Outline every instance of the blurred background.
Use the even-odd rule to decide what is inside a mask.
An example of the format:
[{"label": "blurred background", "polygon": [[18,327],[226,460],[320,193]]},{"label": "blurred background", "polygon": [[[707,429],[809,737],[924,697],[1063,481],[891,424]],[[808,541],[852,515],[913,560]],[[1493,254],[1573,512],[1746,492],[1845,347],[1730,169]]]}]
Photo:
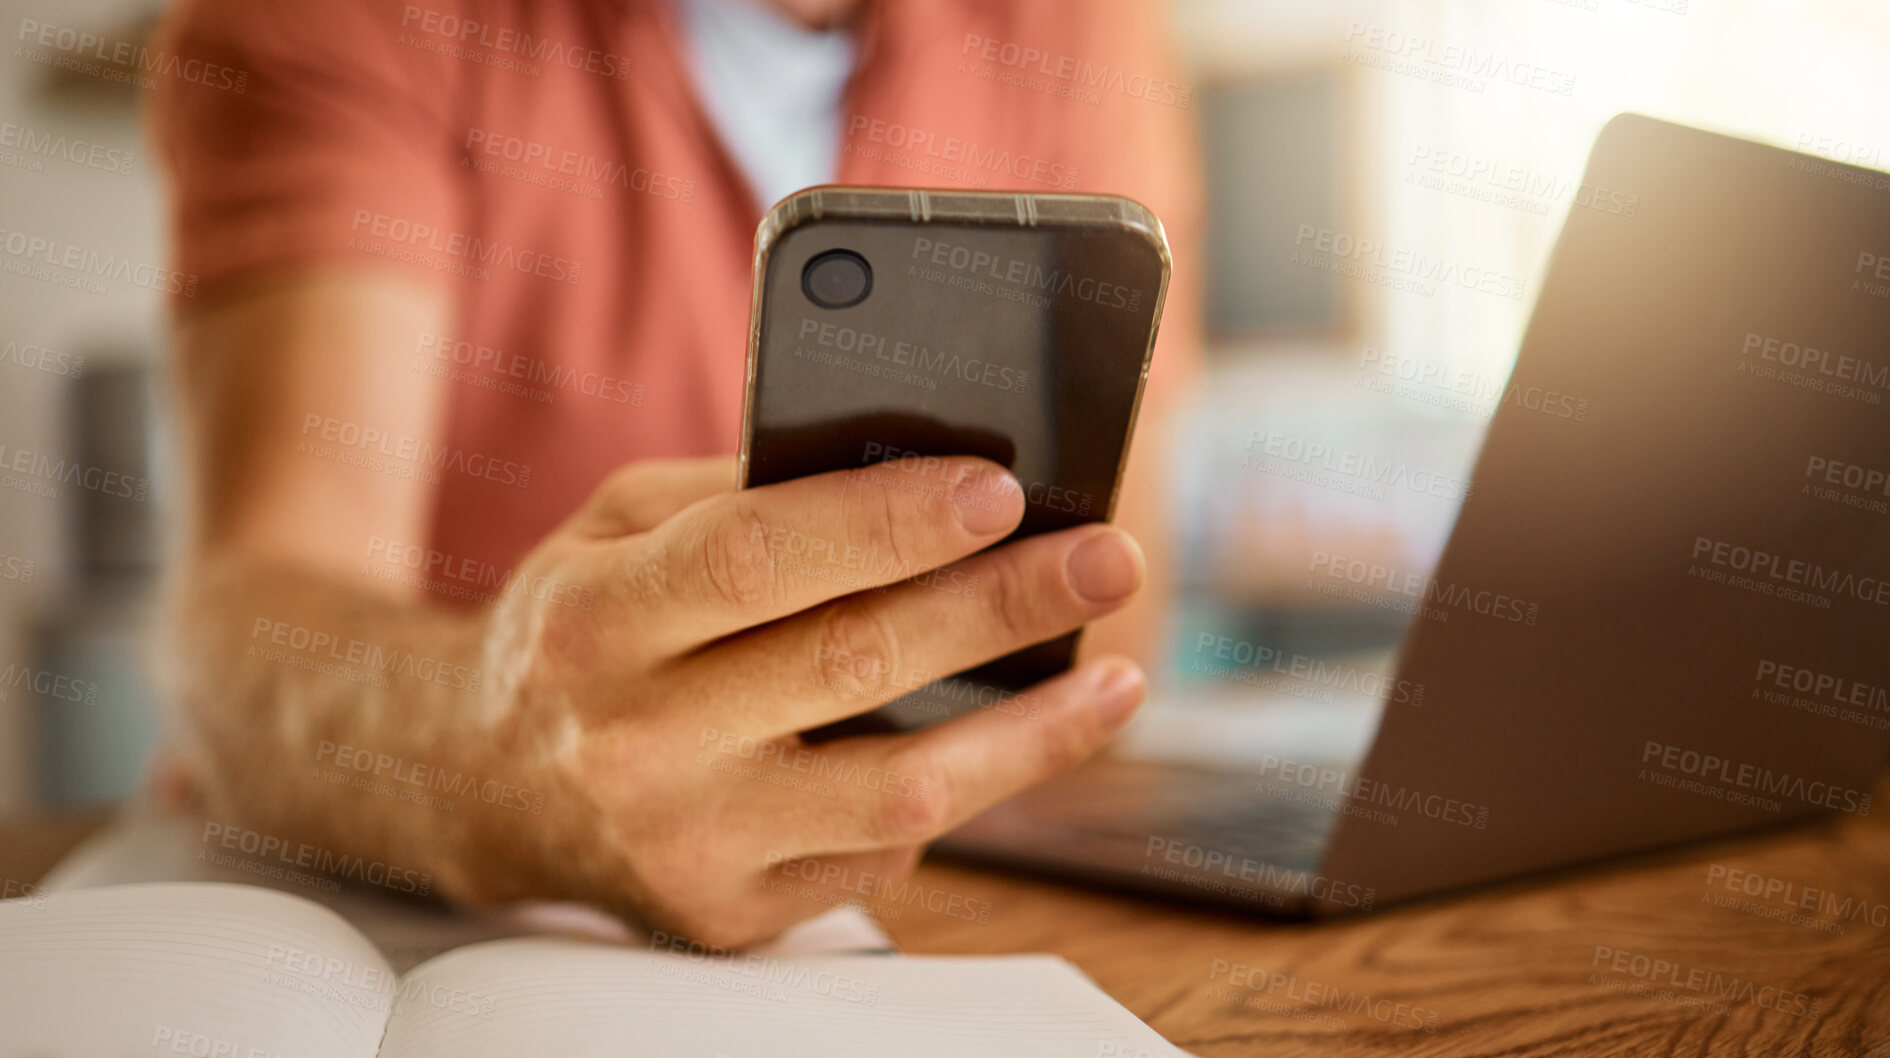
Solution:
[{"label": "blurred background", "polygon": [[[1183,577],[1156,699],[1166,707],[1229,689],[1199,645],[1203,633],[1297,657],[1369,656],[1396,643],[1403,620],[1388,609],[1311,602],[1297,586],[1313,549],[1419,570],[1433,564],[1458,510],[1463,483],[1505,384],[1557,229],[1569,209],[1622,204],[1581,183],[1584,155],[1609,117],[1630,110],[1882,170],[1890,153],[1890,6],[1868,0],[1307,0],[1170,0],[1186,48],[1209,180],[1206,371],[1176,426],[1173,474]],[[128,281],[69,288],[29,278],[35,237],[152,266],[164,264],[158,176],[140,132],[137,90],[107,63],[72,70],[14,40],[0,57],[0,813],[119,797],[135,785],[159,725],[140,663],[140,624],[154,584],[176,489],[167,478],[162,295]],[[17,38],[23,20],[58,22],[117,40],[140,40],[164,7],[151,0],[7,0],[0,28]]]}]

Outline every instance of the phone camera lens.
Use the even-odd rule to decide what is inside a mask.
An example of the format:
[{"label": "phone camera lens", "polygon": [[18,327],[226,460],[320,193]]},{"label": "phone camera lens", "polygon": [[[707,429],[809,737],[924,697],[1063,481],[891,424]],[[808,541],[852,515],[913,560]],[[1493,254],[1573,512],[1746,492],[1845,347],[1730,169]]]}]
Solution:
[{"label": "phone camera lens", "polygon": [[809,300],[824,308],[839,309],[856,305],[867,297],[872,287],[872,270],[863,257],[849,250],[829,250],[814,256],[805,266],[802,278],[803,291]]}]

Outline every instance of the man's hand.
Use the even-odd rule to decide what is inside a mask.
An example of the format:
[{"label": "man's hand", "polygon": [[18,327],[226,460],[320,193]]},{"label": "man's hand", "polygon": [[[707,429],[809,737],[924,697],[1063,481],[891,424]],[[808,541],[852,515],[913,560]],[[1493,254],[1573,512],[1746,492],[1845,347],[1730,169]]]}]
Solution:
[{"label": "man's hand", "polygon": [[943,676],[1065,633],[1122,605],[1142,583],[1142,554],[1128,534],[1100,524],[1035,537],[975,555],[1016,528],[1025,504],[1019,485],[1000,466],[972,458],[902,461],[733,493],[729,460],[637,463],[620,471],[519,566],[518,578],[594,592],[590,609],[543,603],[528,591],[508,591],[486,624],[484,658],[499,732],[510,732],[529,778],[552,791],[543,814],[499,819],[473,842],[447,891],[476,898],[521,895],[504,876],[546,879],[558,896],[579,897],[716,947],[765,938],[829,905],[798,894],[815,871],[796,870],[793,885],[770,885],[813,858],[824,875],[899,877],[915,863],[922,845],[1009,794],[1082,761],[1125,723],[1145,694],[1141,672],[1124,659],[1098,658],[1005,702],[917,733],[849,738],[809,747],[795,734],[872,709]]},{"label": "man's hand", "polygon": [[[885,465],[735,493],[729,460],[635,464],[622,470],[519,564],[499,600],[480,610],[445,608],[422,587],[362,573],[361,550],[370,539],[425,540],[440,497],[426,478],[379,474],[300,454],[300,428],[310,411],[434,440],[444,436],[450,382],[411,368],[413,350],[451,325],[444,291],[389,275],[333,271],[279,280],[181,319],[176,344],[192,501],[185,557],[171,581],[169,696],[187,716],[179,747],[206,813],[287,840],[431,875],[434,890],[461,899],[578,898],[722,946],[764,937],[911,865],[921,844],[994,801],[1087,755],[1124,722],[1144,693],[1140,673],[1124,660],[1099,659],[1024,694],[919,733],[802,745],[795,734],[879,706],[939,677],[1061,634],[1121,606],[1145,577],[1140,552],[1122,531],[1094,525],[978,553],[1016,527],[1024,504],[1017,485],[994,465],[964,458]],[[446,683],[395,670],[372,680],[337,678],[258,648],[258,622],[320,634],[479,679]],[[454,794],[432,810],[343,781],[323,747],[346,747],[353,759],[412,763],[449,782],[531,791],[531,811]],[[809,881],[843,872],[855,889],[801,896]]]}]

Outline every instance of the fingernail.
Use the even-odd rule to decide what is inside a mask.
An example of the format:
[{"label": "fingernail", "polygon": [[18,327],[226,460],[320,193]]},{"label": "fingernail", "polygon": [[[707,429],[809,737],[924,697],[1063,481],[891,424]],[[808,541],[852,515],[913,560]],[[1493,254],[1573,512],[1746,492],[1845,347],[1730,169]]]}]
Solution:
[{"label": "fingernail", "polygon": [[1144,678],[1139,668],[1125,661],[1108,665],[1099,676],[1095,696],[1095,708],[1105,722],[1111,726],[1122,724],[1141,702],[1145,693]]},{"label": "fingernail", "polygon": [[1106,528],[1093,534],[1072,550],[1065,563],[1071,587],[1085,600],[1098,604],[1113,603],[1133,593],[1141,585],[1142,569],[1138,547],[1127,534],[1112,528]]},{"label": "fingernail", "polygon": [[1021,517],[1022,497],[1021,488],[1012,476],[1000,470],[984,468],[958,482],[953,491],[952,500],[960,525],[974,535],[989,535],[1007,531],[1015,526]]}]

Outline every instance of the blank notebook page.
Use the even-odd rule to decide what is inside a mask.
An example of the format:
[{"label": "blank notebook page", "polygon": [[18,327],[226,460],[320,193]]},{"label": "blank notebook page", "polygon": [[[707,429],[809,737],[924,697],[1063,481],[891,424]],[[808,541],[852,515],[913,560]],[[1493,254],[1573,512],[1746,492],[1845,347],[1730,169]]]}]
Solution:
[{"label": "blank notebook page", "polygon": [[[0,903],[0,1054],[32,1056],[170,1054],[181,1041],[182,1053],[265,1054],[287,1058],[372,1058],[393,997],[393,974],[376,950],[332,911],[270,890],[234,884],[109,886],[69,897]],[[368,983],[351,1003],[305,995],[311,979],[289,969],[288,961],[336,968],[331,977]]]},{"label": "blank notebook page", "polygon": [[1054,956],[737,958],[733,963],[698,961],[565,940],[527,939],[490,942],[449,953],[417,968],[409,976],[432,994],[474,993],[491,999],[482,1016],[428,1005],[407,1006],[390,1022],[382,1053],[388,1058],[507,1058],[536,1053],[572,1058],[692,1055],[704,1058],[788,1058],[1024,1056],[1163,1058],[1182,1055],[1072,967]]}]

